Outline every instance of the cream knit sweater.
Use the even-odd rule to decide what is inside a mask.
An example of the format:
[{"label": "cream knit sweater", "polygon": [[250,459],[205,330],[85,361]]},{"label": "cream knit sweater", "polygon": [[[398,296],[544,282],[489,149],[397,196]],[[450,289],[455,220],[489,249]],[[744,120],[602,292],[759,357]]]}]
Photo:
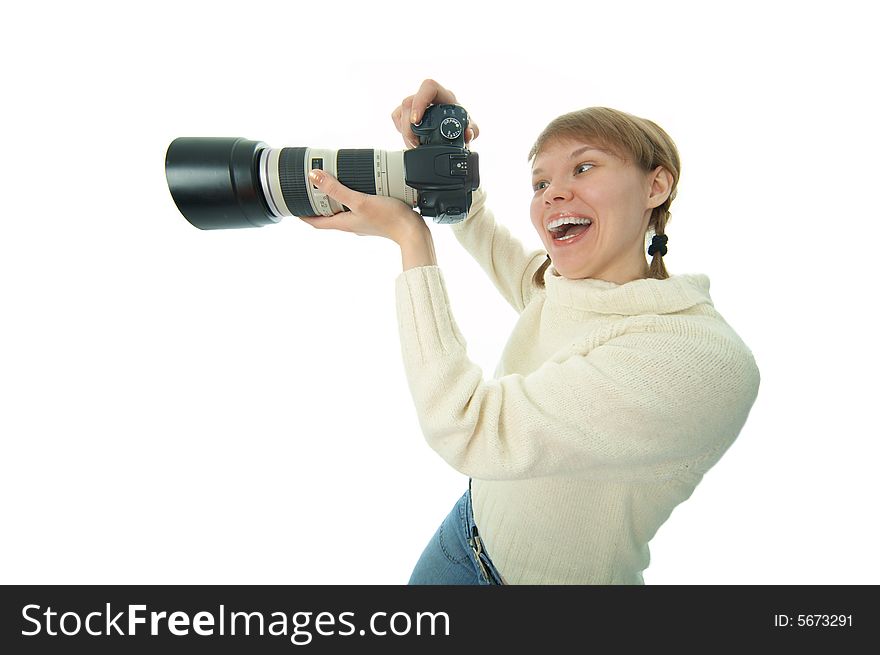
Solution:
[{"label": "cream knit sweater", "polygon": [[532,284],[532,277],[546,257],[545,250],[527,252],[485,206],[486,192],[478,190],[467,220],[452,227],[457,238],[482,266],[501,293],[520,315],[493,379],[485,380],[480,368],[467,357],[466,344],[452,315],[441,271],[436,265],[405,270],[396,280],[396,297],[404,366],[422,430],[430,446],[455,469],[471,477],[475,520],[489,554],[507,584],[641,584],[650,559],[648,543],[676,506],[690,496],[697,484],[737,437],[757,395],[760,376],[751,352],[712,305],[706,275],[675,275],[666,280],[644,279],[620,285],[596,279],[572,280],[559,276],[551,265],[544,274],[545,289]]}]

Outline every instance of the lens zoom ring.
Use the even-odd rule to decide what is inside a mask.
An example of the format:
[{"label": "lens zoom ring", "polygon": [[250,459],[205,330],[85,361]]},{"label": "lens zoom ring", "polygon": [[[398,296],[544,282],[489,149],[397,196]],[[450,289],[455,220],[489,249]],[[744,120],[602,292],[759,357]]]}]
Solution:
[{"label": "lens zoom ring", "polygon": [[290,147],[282,149],[279,158],[279,178],[283,196],[289,210],[295,216],[314,216],[320,214],[312,206],[308,196],[307,182],[305,178],[304,165],[304,159],[307,148],[303,147]]},{"label": "lens zoom ring", "polygon": [[344,185],[361,192],[376,195],[374,156],[374,149],[339,149],[337,156],[337,168],[338,178]]}]

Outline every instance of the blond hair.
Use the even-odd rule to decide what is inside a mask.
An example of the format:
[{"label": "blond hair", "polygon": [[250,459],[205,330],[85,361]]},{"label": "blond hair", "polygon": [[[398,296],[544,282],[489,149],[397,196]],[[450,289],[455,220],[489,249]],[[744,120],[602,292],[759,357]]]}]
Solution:
[{"label": "blond hair", "polygon": [[[671,174],[673,179],[669,196],[661,205],[653,209],[648,228],[656,235],[665,234],[666,226],[670,218],[670,206],[675,197],[680,173],[680,160],[676,145],[668,134],[655,122],[617,110],[605,107],[591,107],[562,115],[551,121],[539,136],[529,153],[528,160],[532,161],[547,144],[558,139],[571,139],[580,140],[607,149],[626,161],[631,161],[647,174],[660,165]],[[649,269],[649,278],[664,279],[669,277],[661,254],[655,251]],[[549,256],[534,276],[535,284],[543,285],[544,272],[551,262]]]}]

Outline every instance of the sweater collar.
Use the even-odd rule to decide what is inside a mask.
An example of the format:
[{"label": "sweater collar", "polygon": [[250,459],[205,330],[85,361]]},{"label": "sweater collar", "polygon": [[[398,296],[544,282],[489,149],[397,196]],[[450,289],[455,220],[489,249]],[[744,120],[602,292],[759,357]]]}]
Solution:
[{"label": "sweater collar", "polygon": [[664,280],[650,278],[636,280],[623,284],[589,278],[572,280],[559,275],[552,264],[545,270],[544,279],[548,302],[554,303],[573,309],[602,314],[627,315],[654,314],[667,314],[679,312],[699,304],[712,305],[709,289],[709,278],[702,274],[692,274],[674,275]]}]

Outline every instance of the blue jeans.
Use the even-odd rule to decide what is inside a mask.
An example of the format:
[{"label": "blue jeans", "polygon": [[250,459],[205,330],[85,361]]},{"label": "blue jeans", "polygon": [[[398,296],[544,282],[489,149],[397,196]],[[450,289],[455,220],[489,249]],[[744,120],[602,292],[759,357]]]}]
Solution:
[{"label": "blue jeans", "polygon": [[471,501],[470,480],[469,488],[455,505],[429,542],[415,566],[409,581],[409,585],[502,585],[501,577],[485,550],[475,524]]}]

